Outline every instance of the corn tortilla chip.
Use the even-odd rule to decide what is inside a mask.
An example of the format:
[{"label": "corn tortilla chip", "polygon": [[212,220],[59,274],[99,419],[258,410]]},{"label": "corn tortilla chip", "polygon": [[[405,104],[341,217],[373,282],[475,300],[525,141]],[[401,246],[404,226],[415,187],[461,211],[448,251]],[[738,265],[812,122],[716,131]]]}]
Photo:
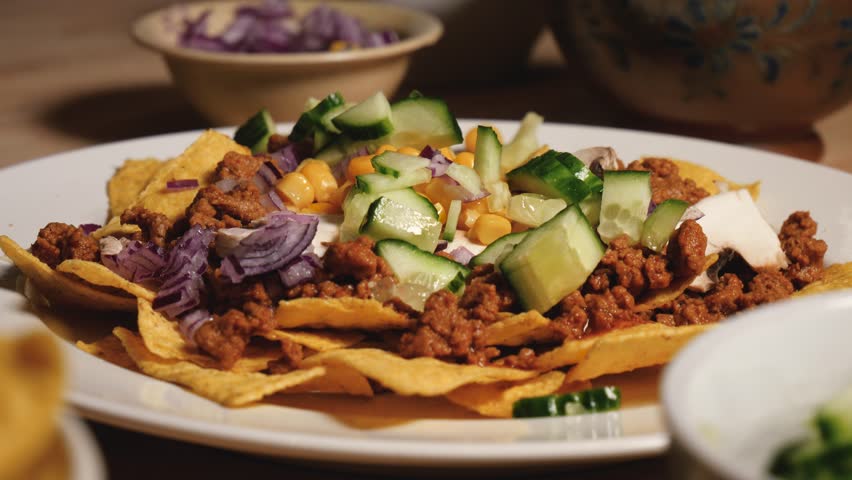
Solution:
[{"label": "corn tortilla chip", "polygon": [[695,336],[713,327],[715,324],[675,327],[663,326],[659,329],[632,329],[625,331],[620,335],[603,334],[582,360],[567,373],[565,381],[570,382],[592,379],[607,374],[626,372],[640,368],[664,364],[669,362],[679,350]]},{"label": "corn tortilla chip", "polygon": [[118,327],[113,332],[121,341],[131,358],[144,373],[155,378],[184,386],[204,397],[230,407],[242,406],[259,400],[266,396],[300,385],[325,374],[326,368],[319,366],[301,370],[297,370],[281,375],[269,375],[253,372],[244,372],[238,373],[201,367],[190,362],[163,359],[148,351],[141,339],[128,330]]},{"label": "corn tortilla chip", "polygon": [[721,192],[720,184],[724,184],[728,190],[747,189],[754,200],[758,199],[760,192],[760,181],[749,184],[741,184],[733,182],[722,176],[715,171],[707,167],[682,160],[671,159],[678,167],[680,176],[683,178],[691,179],[700,187],[706,189],[712,196]]},{"label": "corn tortilla chip", "polygon": [[[649,311],[660,307],[674,300],[686,291],[686,290],[698,275],[676,279],[666,288],[651,291],[649,295],[645,295],[637,301],[634,309],[637,311]],[[704,266],[702,272],[707,271],[718,259],[718,254],[713,254],[706,257]]]},{"label": "corn tortilla chip", "polygon": [[378,330],[409,327],[412,323],[409,318],[384,305],[377,301],[350,297],[329,299],[319,298],[302,298],[280,302],[275,314],[278,325],[284,328],[326,328],[349,329]]},{"label": "corn tortilla chip", "polygon": [[387,351],[375,349],[340,349],[319,353],[303,360],[303,367],[324,366],[331,368],[343,365],[353,368],[365,376],[378,382],[395,392],[404,395],[436,396],[445,394],[463,385],[473,384],[523,380],[536,376],[537,372],[495,367],[482,367],[474,365],[461,365],[444,362],[433,358],[423,357],[411,359],[405,359]]},{"label": "corn tortilla chip", "polygon": [[292,388],[283,393],[289,394],[294,393],[327,393],[332,394],[336,393],[353,395],[358,396],[373,396],[373,390],[367,378],[356,370],[342,365],[336,365],[332,368],[327,368],[324,375]]},{"label": "corn tortilla chip", "polygon": [[538,356],[535,362],[534,367],[539,370],[548,370],[576,364],[583,360],[595,344],[604,336],[613,336],[618,337],[626,335],[633,335],[640,332],[647,331],[656,332],[667,327],[663,325],[655,323],[648,323],[627,328],[614,330],[600,335],[596,335],[576,340],[570,339],[566,339],[561,346],[557,347]]},{"label": "corn tortilla chip", "polygon": [[98,357],[108,362],[131,370],[138,371],[136,365],[126,352],[122,344],[118,338],[111,334],[101,339],[91,343],[86,343],[82,341],[77,341],[76,346],[85,352]]},{"label": "corn tortilla chip", "polygon": [[512,405],[519,399],[547,395],[557,392],[563,384],[566,375],[559,371],[552,371],[531,379],[512,384],[496,383],[480,385],[476,384],[463,386],[445,395],[452,402],[474,411],[485,416],[496,417],[512,417]]},{"label": "corn tortilla chip", "polygon": [[129,224],[122,224],[119,217],[117,216],[110,219],[107,224],[90,234],[94,238],[98,240],[108,236],[115,236],[119,237],[124,236],[128,237],[142,230],[137,225]]},{"label": "corn tortilla chip", "polygon": [[485,345],[495,345],[518,346],[547,340],[551,335],[548,327],[551,321],[533,309],[532,311],[510,316],[487,326],[485,330]]},{"label": "corn tortilla chip", "polygon": [[37,288],[41,294],[53,302],[75,308],[106,311],[135,311],[137,302],[134,298],[117,295],[99,290],[71,277],[56,271],[21,247],[8,237],[0,235],[0,248],[22,272]]},{"label": "corn tortilla chip", "polygon": [[132,204],[165,162],[155,158],[147,158],[145,159],[127,159],[110,179],[107,184],[107,190],[109,202],[110,216],[119,216],[126,208]]},{"label": "corn tortilla chip", "polygon": [[793,294],[794,297],[803,296],[848,288],[852,288],[852,262],[838,264],[834,264],[825,268],[823,278],[808,285]]},{"label": "corn tortilla chip", "polygon": [[64,261],[57,266],[56,270],[60,272],[71,274],[91,284],[99,286],[113,288],[121,290],[140,299],[152,302],[156,294],[152,291],[138,284],[129,281],[120,276],[102,264],[94,262],[74,259],[70,259]]},{"label": "corn tortilla chip", "polygon": [[264,338],[274,341],[279,341],[282,339],[286,339],[303,346],[318,352],[343,348],[347,348],[358,343],[364,339],[365,335],[359,332],[333,331],[319,331],[309,332],[305,331],[281,330],[274,330],[264,334]]}]

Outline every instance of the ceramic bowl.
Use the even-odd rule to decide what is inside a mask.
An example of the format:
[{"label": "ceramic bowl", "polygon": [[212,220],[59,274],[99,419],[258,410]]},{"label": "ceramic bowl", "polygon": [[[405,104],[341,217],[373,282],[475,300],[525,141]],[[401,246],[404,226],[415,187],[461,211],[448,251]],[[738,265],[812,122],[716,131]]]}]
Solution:
[{"label": "ceramic bowl", "polygon": [[852,2],[845,0],[805,0],[794,2],[783,0],[672,0],[648,2],[560,0],[560,11],[553,26],[563,50],[576,57],[585,69],[604,89],[630,107],[647,115],[681,123],[705,126],[747,134],[800,131],[809,127],[813,121],[843,106],[852,96]]},{"label": "ceramic bowl", "polygon": [[777,303],[737,315],[689,344],[665,370],[661,389],[666,419],[673,439],[673,478],[685,480],[741,480],[770,479],[767,468],[775,452],[785,444],[806,434],[808,423],[816,407],[852,382],[852,350],[848,345],[852,332],[852,291],[847,290]]},{"label": "ceramic bowl", "polygon": [[[149,13],[136,20],[132,27],[132,35],[142,45],[162,54],[175,83],[193,106],[215,125],[239,124],[262,107],[266,107],[277,121],[293,121],[304,109],[305,98],[320,98],[334,91],[340,91],[347,100],[359,101],[381,89],[389,98],[395,93],[409,66],[411,56],[415,51],[435,43],[442,36],[443,26],[437,18],[429,14],[401,7],[357,1],[321,2],[360,19],[366,27],[379,30],[393,29],[401,36],[400,42],[383,47],[336,52],[261,54],[221,53],[185,48],[178,44],[179,28],[175,28],[175,19],[196,18],[201,12],[210,9],[210,33],[216,33],[231,21],[235,9],[250,2],[234,2],[220,1],[176,5]],[[292,5],[298,17],[320,2],[292,0]]]}]

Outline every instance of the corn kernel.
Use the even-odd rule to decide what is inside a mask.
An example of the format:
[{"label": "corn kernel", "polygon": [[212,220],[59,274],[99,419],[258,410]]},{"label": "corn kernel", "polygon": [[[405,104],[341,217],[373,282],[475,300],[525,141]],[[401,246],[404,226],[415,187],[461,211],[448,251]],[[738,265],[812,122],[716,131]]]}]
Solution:
[{"label": "corn kernel", "polygon": [[447,212],[447,211],[441,203],[435,203],[433,204],[437,211],[439,216],[439,220],[442,224],[446,222]]},{"label": "corn kernel", "polygon": [[457,228],[461,230],[470,230],[474,225],[478,217],[482,215],[481,212],[471,209],[462,209],[458,219]]},{"label": "corn kernel", "polygon": [[373,155],[365,155],[352,158],[350,161],[347,172],[347,178],[354,181],[356,176],[376,172],[371,162]]},{"label": "corn kernel", "polygon": [[329,199],[328,202],[339,207],[340,207],[354,184],[354,181],[347,181],[336,190]]},{"label": "corn kernel", "polygon": [[375,153],[378,155],[387,151],[391,151],[393,152],[397,151],[397,148],[392,145],[386,144],[379,146]]},{"label": "corn kernel", "polygon": [[527,158],[528,161],[541,155],[545,153],[550,150],[550,147],[546,144],[540,147],[529,155]]},{"label": "corn kernel", "polygon": [[434,179],[425,185],[423,193],[431,202],[443,205],[445,209],[448,208],[449,204],[452,199],[448,192],[446,190],[446,183],[439,179]]},{"label": "corn kernel", "polygon": [[343,51],[347,49],[349,45],[346,41],[339,40],[332,42],[329,46],[329,51],[332,52]]},{"label": "corn kernel", "polygon": [[487,198],[482,199],[471,202],[463,203],[463,209],[475,210],[480,213],[489,213],[488,203],[487,202]]},{"label": "corn kernel", "polygon": [[408,155],[419,156],[420,152],[420,151],[412,147],[407,146],[399,149],[396,151],[399,153]]},{"label": "corn kernel", "polygon": [[301,213],[318,214],[337,214],[341,212],[341,209],[339,205],[335,205],[329,202],[317,202],[311,204],[306,207],[301,209]]},{"label": "corn kernel", "polygon": [[472,168],[474,167],[475,158],[473,153],[466,151],[457,154],[455,160],[452,160],[456,163]]},{"label": "corn kernel", "polygon": [[303,208],[314,202],[314,191],[313,187],[306,177],[301,173],[297,172],[293,172],[285,175],[275,186],[275,191],[284,202],[292,205],[298,208]]},{"label": "corn kernel", "polygon": [[512,229],[511,222],[504,217],[494,214],[487,213],[479,215],[471,229],[471,236],[481,244],[488,245],[504,235],[511,233]]},{"label": "corn kernel", "polygon": [[327,202],[333,193],[337,190],[338,186],[337,182],[328,164],[324,161],[311,159],[303,162],[300,171],[308,180],[313,187],[316,201],[321,202]]},{"label": "corn kernel", "polygon": [[449,147],[444,147],[440,149],[439,148],[439,152],[446,158],[451,161],[455,161],[456,155]]},{"label": "corn kernel", "polygon": [[[465,136],[464,141],[465,147],[467,151],[471,152],[475,152],[477,139],[477,127],[474,127],[469,130]],[[491,126],[497,135],[498,141],[502,144],[504,143],[502,134],[501,134],[500,130],[495,127]]]}]

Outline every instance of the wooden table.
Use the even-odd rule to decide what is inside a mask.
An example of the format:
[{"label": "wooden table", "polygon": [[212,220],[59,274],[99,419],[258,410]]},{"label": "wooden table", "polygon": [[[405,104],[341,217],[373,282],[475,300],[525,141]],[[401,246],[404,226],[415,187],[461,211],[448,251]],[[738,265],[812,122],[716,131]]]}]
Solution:
[{"label": "wooden table", "polygon": [[[130,20],[140,13],[169,2],[161,0],[63,2],[56,0],[39,2],[8,2],[0,19],[0,151],[0,166],[7,166],[44,155],[103,142],[207,126],[172,87],[161,59],[133,45],[126,32]],[[551,121],[609,125],[650,130],[665,128],[656,123],[637,116],[601,96],[589,93],[588,85],[576,80],[564,67],[552,39],[545,37],[537,46],[529,72],[498,84],[439,88],[429,93],[445,97],[460,116],[519,119],[527,109],[536,109]],[[188,474],[207,480],[280,476],[291,479],[367,478],[371,475],[317,469],[158,438],[90,422],[105,456],[111,479],[177,478]],[[755,142],[758,146],[819,162],[852,172],[852,105],[816,125],[817,134],[802,138]],[[554,471],[539,476],[546,479],[577,478],[596,480],[631,478],[637,480],[666,478],[666,457],[660,457],[623,464],[592,467],[581,471]],[[395,476],[407,476],[414,472],[396,472]]]}]

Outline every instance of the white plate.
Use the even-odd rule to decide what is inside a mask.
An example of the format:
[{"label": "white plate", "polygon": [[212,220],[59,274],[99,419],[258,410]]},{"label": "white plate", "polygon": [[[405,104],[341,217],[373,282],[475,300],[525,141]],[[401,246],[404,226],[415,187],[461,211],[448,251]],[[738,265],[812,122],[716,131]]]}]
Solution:
[{"label": "white plate", "polygon": [[[658,454],[666,450],[669,441],[657,406],[625,408],[621,412],[560,419],[516,420],[424,420],[380,428],[360,429],[318,412],[268,405],[237,409],[227,409],[166,383],[123,370],[79,351],[69,344],[66,348],[71,367],[68,400],[86,416],[107,423],[144,432],[231,449],[276,456],[358,464],[447,467],[550,465],[622,460]],[[820,223],[819,235],[829,243],[828,263],[852,259],[852,175],[774,154],[711,142],[666,135],[603,128],[548,124],[541,127],[540,140],[556,149],[571,151],[588,146],[611,145],[627,161],[643,155],[671,156],[709,165],[735,181],[763,180],[762,206],[770,223],[777,227],[795,209],[809,210]],[[199,133],[187,132],[114,143],[43,158],[0,171],[0,201],[5,213],[0,232],[28,246],[41,226],[52,220],[75,223],[102,222],[106,214],[105,181],[126,157],[168,157],[180,153]],[[40,320],[28,310],[22,297],[13,291],[0,291],[0,310],[7,319],[32,324]],[[517,122],[494,122],[506,135],[515,132]],[[461,124],[466,129],[476,123],[471,121]]]}]

